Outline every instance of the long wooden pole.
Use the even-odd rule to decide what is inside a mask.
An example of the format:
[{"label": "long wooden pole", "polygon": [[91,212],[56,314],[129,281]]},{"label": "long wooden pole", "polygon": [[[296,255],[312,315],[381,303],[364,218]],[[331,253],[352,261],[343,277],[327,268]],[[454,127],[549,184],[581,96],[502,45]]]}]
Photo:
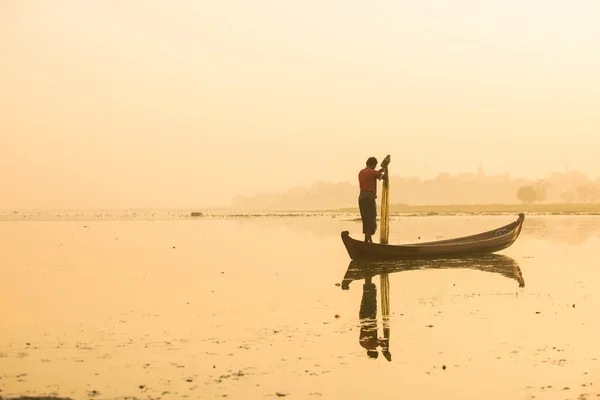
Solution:
[{"label": "long wooden pole", "polygon": [[[382,162],[382,167],[385,168],[384,174],[385,172],[382,188],[380,242],[382,244],[388,244],[389,236],[389,206],[390,194],[389,171],[388,165],[391,157],[388,154]],[[389,352],[390,326],[389,275],[386,273],[380,275],[381,297],[381,304],[384,340],[382,349],[385,357],[389,360],[391,356]]]}]

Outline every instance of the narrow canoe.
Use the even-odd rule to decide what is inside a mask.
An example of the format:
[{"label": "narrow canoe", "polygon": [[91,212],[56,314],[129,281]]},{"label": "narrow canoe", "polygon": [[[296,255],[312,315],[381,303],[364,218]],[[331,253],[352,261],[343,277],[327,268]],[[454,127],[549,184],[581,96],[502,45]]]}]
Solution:
[{"label": "narrow canoe", "polygon": [[504,226],[488,231],[468,236],[451,239],[430,242],[400,245],[394,245],[374,243],[369,243],[351,238],[348,231],[342,231],[341,237],[351,259],[359,261],[410,260],[450,258],[460,257],[497,252],[511,246],[517,239],[521,231],[525,216],[521,212],[517,220]]}]

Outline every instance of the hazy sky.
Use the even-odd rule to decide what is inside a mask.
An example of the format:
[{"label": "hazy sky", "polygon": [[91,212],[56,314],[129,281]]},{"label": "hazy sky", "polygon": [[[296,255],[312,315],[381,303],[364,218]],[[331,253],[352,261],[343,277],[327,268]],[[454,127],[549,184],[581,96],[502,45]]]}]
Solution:
[{"label": "hazy sky", "polygon": [[113,207],[166,207],[228,205],[233,195],[281,190],[318,181],[354,181],[367,156],[392,154],[392,174],[434,176],[439,172],[476,171],[480,160],[489,174],[508,172],[515,177],[543,177],[550,170],[579,169],[594,178],[600,175],[600,8],[599,0],[481,1],[280,1],[239,0],[47,1],[1,0],[0,5],[0,176],[3,185],[0,208]]}]

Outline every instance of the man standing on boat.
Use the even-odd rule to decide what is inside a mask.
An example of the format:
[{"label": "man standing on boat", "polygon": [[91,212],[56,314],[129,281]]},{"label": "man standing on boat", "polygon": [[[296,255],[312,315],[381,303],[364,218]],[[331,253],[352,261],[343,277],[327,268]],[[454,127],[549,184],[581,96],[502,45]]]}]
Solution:
[{"label": "man standing on boat", "polygon": [[385,178],[387,173],[387,164],[390,162],[388,156],[382,163],[382,168],[376,171],[378,160],[374,157],[369,157],[366,162],[366,167],[359,172],[358,176],[360,191],[358,200],[363,228],[363,232],[365,236],[364,242],[372,242],[371,236],[376,232],[377,226],[377,213],[376,206],[377,180]]}]

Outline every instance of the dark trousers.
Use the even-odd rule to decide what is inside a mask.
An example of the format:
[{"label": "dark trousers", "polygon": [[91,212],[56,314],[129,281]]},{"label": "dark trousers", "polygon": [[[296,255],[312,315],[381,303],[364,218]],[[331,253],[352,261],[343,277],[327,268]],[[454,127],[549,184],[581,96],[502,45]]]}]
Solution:
[{"label": "dark trousers", "polygon": [[363,234],[367,235],[371,235],[375,234],[377,227],[376,195],[375,193],[371,192],[361,192],[358,199],[360,213],[363,226]]}]

